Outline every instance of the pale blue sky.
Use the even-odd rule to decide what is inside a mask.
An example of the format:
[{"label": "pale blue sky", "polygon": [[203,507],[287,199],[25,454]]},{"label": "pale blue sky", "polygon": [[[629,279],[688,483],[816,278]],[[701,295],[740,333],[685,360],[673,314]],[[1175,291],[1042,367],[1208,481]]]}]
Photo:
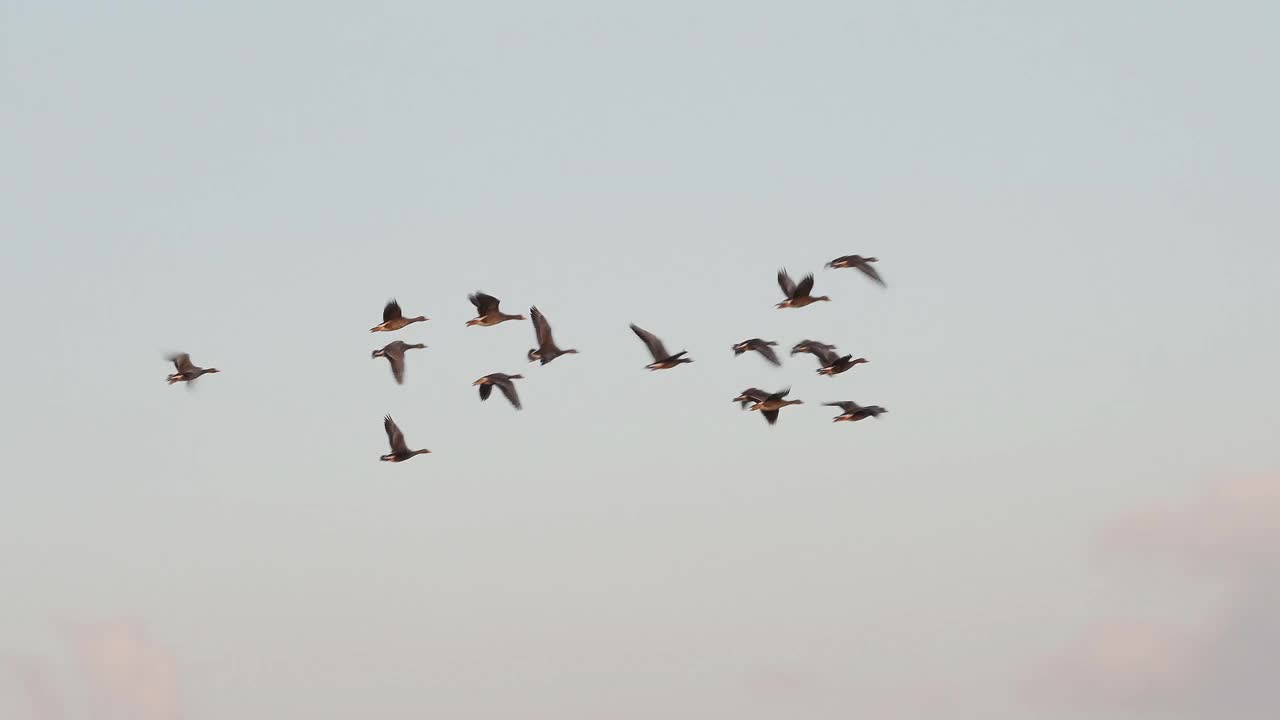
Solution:
[{"label": "pale blue sky", "polygon": [[[0,489],[0,650],[59,658],[58,620],[134,614],[174,652],[189,718],[850,718],[999,718],[1082,717],[1020,690],[1020,675],[1109,609],[1175,613],[1181,592],[1138,594],[1090,564],[1092,539],[1117,513],[1220,476],[1280,469],[1275,446],[1280,162],[1276,6],[1262,2],[649,2],[311,3],[8,2],[0,5],[0,299],[5,329]],[[576,355],[530,367],[528,323],[465,329],[474,289],[495,293],[510,313],[538,304]],[[728,346],[750,336],[825,340],[873,361],[835,379],[817,378],[809,356],[773,368]],[[390,338],[368,333],[388,296],[433,319],[397,335],[431,346],[410,356],[403,388],[368,354]],[[728,402],[744,386],[788,386],[809,405],[787,409],[774,429]],[[816,291],[835,301],[800,311],[775,311],[779,267],[818,272]],[[491,371],[524,372],[525,412],[477,400],[470,381]],[[653,374],[630,321],[691,352],[695,364]],[[172,348],[222,370],[191,394],[163,382]],[[428,455],[398,466],[379,463],[387,411]],[[821,263],[846,253],[878,255],[889,290]],[[822,401],[850,399],[891,409],[881,421],[834,425]],[[765,672],[803,678],[789,694],[763,696],[752,680]],[[25,712],[20,699],[0,691],[0,714]]]}]

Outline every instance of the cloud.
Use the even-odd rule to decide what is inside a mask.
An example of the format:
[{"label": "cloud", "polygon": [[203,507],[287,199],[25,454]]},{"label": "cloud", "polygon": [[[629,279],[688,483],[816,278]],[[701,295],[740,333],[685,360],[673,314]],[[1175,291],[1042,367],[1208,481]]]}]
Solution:
[{"label": "cloud", "polygon": [[61,720],[65,717],[62,699],[50,683],[45,665],[37,661],[24,658],[12,658],[6,663],[19,692],[30,711],[30,717],[34,720]]},{"label": "cloud", "polygon": [[1153,718],[1222,718],[1226,720],[1272,720],[1280,706],[1280,683],[1275,682],[1276,667],[1280,667],[1280,556],[1280,474],[1216,483],[1190,502],[1156,504],[1120,518],[1103,532],[1100,547],[1108,554],[1174,570],[1197,582],[1213,581],[1223,592],[1225,600],[1205,615],[1176,624],[1157,623],[1143,617],[1111,619],[1095,625],[1046,664],[1038,675],[1038,690],[1054,693],[1061,701],[1084,708],[1125,710]]},{"label": "cloud", "polygon": [[81,668],[89,682],[95,708],[94,716],[120,717],[129,720],[180,720],[182,713],[176,665],[170,653],[150,639],[141,623],[131,620],[114,620],[105,622],[76,625],[71,630],[72,643]]}]

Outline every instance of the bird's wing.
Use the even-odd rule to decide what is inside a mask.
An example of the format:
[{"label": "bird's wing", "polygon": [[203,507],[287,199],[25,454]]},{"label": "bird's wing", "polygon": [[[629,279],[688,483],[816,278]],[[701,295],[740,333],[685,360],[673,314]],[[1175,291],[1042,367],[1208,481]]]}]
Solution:
[{"label": "bird's wing", "polygon": [[857,269],[870,278],[882,286],[885,286],[885,283],[876,269],[870,264],[865,262],[856,265]]},{"label": "bird's wing", "polygon": [[397,347],[395,348],[388,348],[383,355],[388,359],[393,376],[398,385],[403,383],[405,368],[404,347]]},{"label": "bird's wing", "polygon": [[384,428],[387,434],[390,447],[393,453],[398,453],[407,452],[407,448],[403,434],[390,415],[384,416]]},{"label": "bird's wing", "polygon": [[840,358],[830,347],[820,345],[813,348],[812,353],[817,357],[820,364],[824,367],[830,365]]},{"label": "bird's wing", "polygon": [[852,413],[862,409],[856,402],[848,401],[839,401],[837,402],[830,402],[824,403],[824,406],[831,406],[840,407],[844,413]]},{"label": "bird's wing", "polygon": [[651,333],[641,328],[634,324],[629,325],[633,331],[645,344],[649,350],[655,361],[660,361],[670,357],[662,341]]},{"label": "bird's wing", "polygon": [[492,391],[492,385],[487,383],[478,386],[479,395],[482,401],[488,399]]},{"label": "bird's wing", "polygon": [[504,378],[495,382],[497,386],[509,402],[518,410],[522,408],[521,402],[519,398],[513,381],[508,378]]},{"label": "bird's wing", "polygon": [[167,357],[174,364],[175,368],[178,373],[185,373],[191,371],[193,366],[188,353],[177,353]]},{"label": "bird's wing", "polygon": [[786,297],[791,298],[795,296],[796,286],[788,274],[785,269],[779,269],[777,276],[777,281],[782,291]]},{"label": "bird's wing", "polygon": [[403,317],[402,311],[396,299],[392,299],[385,305],[383,313],[383,323],[388,322],[392,320],[399,319]]},{"label": "bird's wing", "polygon": [[469,295],[469,299],[476,308],[478,315],[482,316],[498,311],[500,301],[496,298],[482,292],[478,292]]},{"label": "bird's wing", "polygon": [[765,418],[768,424],[772,425],[776,423],[778,417],[779,411],[777,410],[762,410],[761,413]]},{"label": "bird's wing", "polygon": [[760,344],[755,348],[767,361],[776,366],[781,365],[780,361],[772,347],[762,344]]},{"label": "bird's wing", "polygon": [[835,266],[835,265],[848,262],[852,256],[841,256],[836,258],[828,263],[829,266]]},{"label": "bird's wing", "polygon": [[530,308],[530,317],[534,327],[537,342],[540,349],[554,347],[554,343],[550,326],[545,317],[537,307],[534,306]]},{"label": "bird's wing", "polygon": [[800,297],[809,296],[812,290],[814,283],[814,276],[811,274],[807,274],[795,287],[795,296]]},{"label": "bird's wing", "polygon": [[773,400],[780,400],[785,397],[789,394],[791,388],[789,387],[777,392],[768,394],[766,399]]}]

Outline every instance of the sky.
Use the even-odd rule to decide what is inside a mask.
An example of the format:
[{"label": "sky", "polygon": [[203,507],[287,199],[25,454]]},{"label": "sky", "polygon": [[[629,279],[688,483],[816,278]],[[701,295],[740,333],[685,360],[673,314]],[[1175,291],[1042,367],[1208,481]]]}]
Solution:
[{"label": "sky", "polygon": [[[1275,444],[1279,227],[1278,7],[1266,2],[647,2],[8,2],[0,4],[0,303],[4,343],[0,424],[0,716],[34,720],[211,720],[218,718],[773,718],[1009,719],[1260,718],[1279,701],[1260,669],[1280,661],[1273,608],[1280,597],[1280,451]],[[467,329],[474,290],[496,294],[510,313],[538,305],[575,356],[529,366],[530,324]],[[823,340],[872,361],[832,379],[804,355],[775,368],[729,348],[746,337]],[[368,354],[391,338],[369,334],[387,298],[432,319],[395,335],[429,347],[410,354],[405,386]],[[773,428],[729,401],[745,387],[783,388],[801,400]],[[778,311],[777,268],[817,273],[816,291],[834,302]],[[471,381],[489,372],[523,373],[524,411],[477,398]],[[690,353],[695,363],[651,374],[631,321]],[[173,350],[221,370],[190,391],[163,383]],[[850,253],[878,256],[888,289],[822,263]],[[384,464],[386,412],[428,456]],[[880,420],[832,424],[836,399],[888,407]]]}]

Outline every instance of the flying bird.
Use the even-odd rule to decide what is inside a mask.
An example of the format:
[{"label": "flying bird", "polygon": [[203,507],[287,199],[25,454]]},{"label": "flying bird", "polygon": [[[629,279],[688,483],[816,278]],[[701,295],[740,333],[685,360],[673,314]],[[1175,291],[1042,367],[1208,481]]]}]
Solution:
[{"label": "flying bird", "polygon": [[499,308],[500,302],[497,298],[482,292],[476,292],[468,296],[469,301],[475,306],[478,314],[476,318],[468,321],[465,325],[470,326],[478,325],[483,326],[492,326],[510,320],[525,320],[525,315],[512,315],[501,312]]},{"label": "flying bird", "polygon": [[427,346],[423,344],[408,344],[398,340],[390,343],[378,350],[372,352],[372,358],[384,357],[388,360],[394,377],[397,384],[403,384],[405,368],[404,352],[409,349],[422,349]]},{"label": "flying bird", "polygon": [[763,400],[759,400],[748,409],[752,411],[760,411],[770,426],[776,423],[780,409],[789,405],[803,404],[802,400],[789,400],[783,399],[790,393],[790,387],[781,391],[767,395]]},{"label": "flying bird", "polygon": [[482,401],[486,400],[490,397],[493,387],[497,387],[516,410],[520,410],[522,405],[512,380],[523,379],[522,374],[509,375],[501,373],[493,373],[480,378],[474,382],[472,386],[479,386],[479,395]]},{"label": "flying bird", "polygon": [[777,367],[781,363],[772,347],[778,344],[774,341],[766,341],[759,338],[752,338],[743,341],[733,346],[732,348],[736,356],[748,351],[756,351],[769,362]]},{"label": "flying bird", "polygon": [[691,358],[682,357],[688,352],[684,350],[674,354],[668,353],[662,341],[651,333],[639,327],[633,323],[629,325],[633,331],[644,343],[655,361],[645,366],[649,370],[671,369],[680,364],[693,362]]},{"label": "flying bird", "polygon": [[531,321],[535,330],[535,336],[538,347],[529,350],[527,355],[530,362],[540,361],[543,366],[563,354],[578,354],[578,349],[568,349],[562,350],[555,344],[552,334],[552,330],[546,318],[536,306],[531,306],[530,312]]},{"label": "flying bird", "polygon": [[835,350],[836,346],[823,343],[819,341],[809,340],[806,339],[799,342],[792,348],[790,353],[792,356],[802,353],[808,353],[813,354],[817,357],[821,357],[820,352]]},{"label": "flying bird", "polygon": [[391,452],[380,457],[380,461],[401,462],[419,454],[426,454],[432,452],[428,449],[408,450],[403,434],[390,415],[385,415],[384,420],[384,428],[387,434]]},{"label": "flying bird", "polygon": [[874,257],[864,257],[857,255],[849,255],[837,258],[826,264],[826,267],[835,269],[846,268],[855,268],[874,281],[883,287],[887,286],[875,267],[871,265],[879,260]]},{"label": "flying bird", "polygon": [[821,375],[833,376],[844,372],[859,364],[862,364],[870,362],[865,358],[852,358],[852,355],[838,356],[835,352],[827,351],[820,359],[822,366],[816,372]]},{"label": "flying bird", "polygon": [[399,330],[410,324],[417,322],[427,321],[429,318],[422,316],[411,318],[404,317],[398,302],[394,298],[384,306],[382,323],[370,329],[370,332],[386,332]]},{"label": "flying bird", "polygon": [[834,418],[832,422],[840,422],[844,421],[855,422],[870,417],[878,418],[878,416],[888,411],[880,406],[860,406],[855,402],[847,401],[823,403],[827,406],[841,407],[842,413]]},{"label": "flying bird", "polygon": [[186,382],[191,383],[204,374],[209,374],[221,372],[216,368],[203,368],[194,366],[188,353],[176,353],[165,358],[174,364],[175,372],[167,376],[167,383],[171,385],[178,382]]},{"label": "flying bird", "polygon": [[800,308],[819,301],[831,301],[828,296],[810,296],[815,279],[811,273],[807,275],[797,284],[792,280],[785,269],[780,269],[777,275],[778,283],[786,298],[783,302],[777,304],[776,308]]},{"label": "flying bird", "polygon": [[769,393],[759,388],[748,388],[733,399],[733,402],[739,402],[741,409],[746,409],[748,405],[761,402],[768,398]]}]

